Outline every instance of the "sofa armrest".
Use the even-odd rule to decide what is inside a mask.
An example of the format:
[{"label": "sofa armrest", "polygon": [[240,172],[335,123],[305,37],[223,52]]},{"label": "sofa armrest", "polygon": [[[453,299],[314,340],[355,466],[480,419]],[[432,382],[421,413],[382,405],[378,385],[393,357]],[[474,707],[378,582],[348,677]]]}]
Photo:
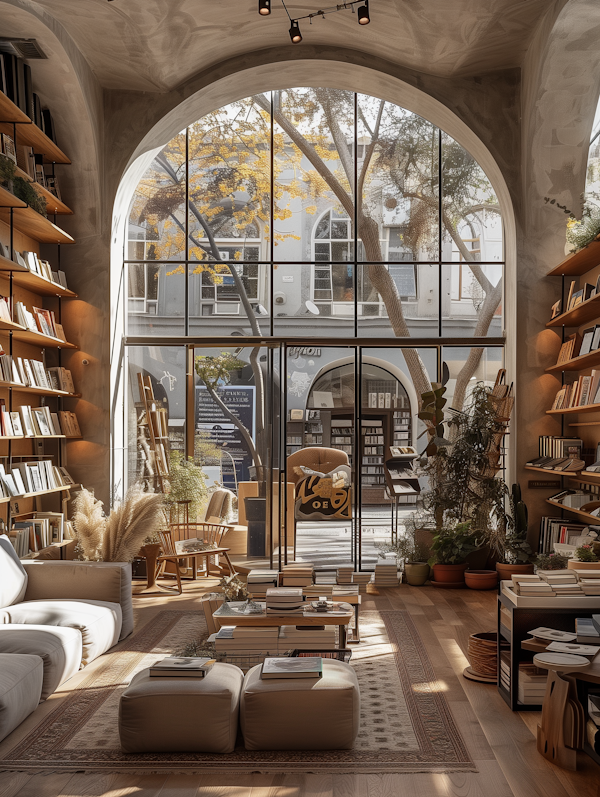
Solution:
[{"label": "sofa armrest", "polygon": [[123,619],[120,640],[132,633],[134,627],[132,601],[132,587],[131,564],[118,562],[46,561],[22,561],[28,576],[28,583],[24,601],[39,600],[96,600],[121,604]]}]

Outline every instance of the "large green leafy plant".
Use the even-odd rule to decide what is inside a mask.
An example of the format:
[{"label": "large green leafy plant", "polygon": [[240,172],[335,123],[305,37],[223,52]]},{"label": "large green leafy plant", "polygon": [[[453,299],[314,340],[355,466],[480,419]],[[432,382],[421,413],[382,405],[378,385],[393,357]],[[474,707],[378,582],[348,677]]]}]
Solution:
[{"label": "large green leafy plant", "polygon": [[429,564],[443,564],[447,565],[462,564],[468,555],[480,547],[480,543],[476,533],[472,531],[470,522],[462,522],[450,528],[442,528],[435,535],[431,546],[432,556]]},{"label": "large green leafy plant", "polygon": [[194,464],[193,459],[186,460],[178,450],[170,453],[170,466],[169,481],[170,489],[165,499],[168,505],[173,505],[180,501],[190,501],[189,508],[189,518],[191,522],[200,517],[207,504],[208,492],[205,480],[205,475],[200,466]]}]

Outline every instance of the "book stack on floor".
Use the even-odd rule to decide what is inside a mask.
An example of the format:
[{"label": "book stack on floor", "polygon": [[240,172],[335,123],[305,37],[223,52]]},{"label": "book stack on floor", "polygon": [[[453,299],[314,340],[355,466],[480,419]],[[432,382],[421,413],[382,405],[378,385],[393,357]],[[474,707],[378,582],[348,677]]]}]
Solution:
[{"label": "book stack on floor", "polygon": [[217,653],[231,654],[264,653],[268,652],[273,653],[278,652],[278,645],[279,627],[222,626],[219,631],[210,638],[214,643]]},{"label": "book stack on floor", "polygon": [[336,631],[334,626],[300,626],[286,625],[279,628],[278,653],[284,653],[290,650],[298,649],[319,650],[327,650],[336,648]]},{"label": "book stack on floor", "polygon": [[252,570],[248,573],[247,580],[247,589],[254,599],[264,599],[268,588],[277,587],[279,575],[277,570]]},{"label": "book stack on floor", "polygon": [[294,562],[283,566],[280,577],[280,583],[282,587],[303,587],[312,585],[314,582],[314,567],[312,563],[306,562]]},{"label": "book stack on floor", "polygon": [[352,585],[359,585],[359,592],[364,595],[367,591],[367,586],[371,581],[372,577],[372,573],[358,572],[354,572],[352,575]]},{"label": "book stack on floor", "polygon": [[576,640],[577,644],[581,644],[600,645],[600,614],[596,614],[589,618],[576,618],[575,625]]},{"label": "book stack on floor", "polygon": [[579,582],[581,588],[583,592],[586,596],[600,596],[600,577],[592,578],[580,577]]},{"label": "book stack on floor", "polygon": [[334,584],[313,584],[308,586],[303,587],[303,593],[309,602],[323,596],[330,598],[333,594]]},{"label": "book stack on floor", "polygon": [[519,702],[526,705],[536,705],[543,703],[547,680],[547,671],[536,667],[533,663],[523,662],[519,664],[518,699]]},{"label": "book stack on floor", "polygon": [[336,583],[339,585],[348,585],[352,584],[352,576],[355,569],[351,566],[346,566],[342,567],[338,567],[336,573]]},{"label": "book stack on floor", "polygon": [[396,561],[391,559],[378,559],[378,560],[375,566],[374,585],[378,587],[387,587],[398,586],[399,581],[397,565]]},{"label": "book stack on floor", "polygon": [[214,659],[194,657],[169,657],[157,662],[149,668],[149,675],[152,677],[174,677],[203,678],[207,675],[215,661]]},{"label": "book stack on floor", "polygon": [[306,601],[304,596],[302,587],[281,587],[279,588],[269,588],[266,592],[266,610],[267,614],[276,614],[280,615],[295,614],[302,614],[306,605]]}]

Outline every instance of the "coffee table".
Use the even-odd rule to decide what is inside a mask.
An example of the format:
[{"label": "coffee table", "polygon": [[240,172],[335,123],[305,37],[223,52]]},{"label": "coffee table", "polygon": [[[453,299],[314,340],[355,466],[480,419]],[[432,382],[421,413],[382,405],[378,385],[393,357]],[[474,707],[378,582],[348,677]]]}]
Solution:
[{"label": "coffee table", "polygon": [[339,649],[345,648],[347,643],[347,628],[354,615],[353,608],[348,604],[340,603],[340,611],[319,612],[306,610],[300,614],[267,614],[265,610],[265,603],[257,602],[263,609],[262,614],[246,614],[242,612],[243,602],[232,602],[228,604],[229,609],[226,613],[222,611],[223,606],[213,613],[213,620],[218,628],[228,625],[266,627],[281,627],[287,625],[320,626],[339,626]]}]

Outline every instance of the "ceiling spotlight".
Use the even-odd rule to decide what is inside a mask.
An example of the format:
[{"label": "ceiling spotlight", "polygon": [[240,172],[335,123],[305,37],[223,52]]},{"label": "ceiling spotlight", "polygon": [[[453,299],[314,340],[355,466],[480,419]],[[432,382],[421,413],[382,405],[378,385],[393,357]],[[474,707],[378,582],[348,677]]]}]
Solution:
[{"label": "ceiling spotlight", "polygon": [[298,43],[302,41],[302,36],[300,30],[299,25],[297,20],[291,20],[291,26],[289,32],[292,43]]},{"label": "ceiling spotlight", "polygon": [[271,0],[259,0],[258,9],[260,15],[266,16],[271,14]]},{"label": "ceiling spotlight", "polygon": [[365,5],[358,8],[357,14],[358,18],[358,23],[361,25],[366,25],[370,23],[370,20],[368,4],[368,0],[365,0]]}]

